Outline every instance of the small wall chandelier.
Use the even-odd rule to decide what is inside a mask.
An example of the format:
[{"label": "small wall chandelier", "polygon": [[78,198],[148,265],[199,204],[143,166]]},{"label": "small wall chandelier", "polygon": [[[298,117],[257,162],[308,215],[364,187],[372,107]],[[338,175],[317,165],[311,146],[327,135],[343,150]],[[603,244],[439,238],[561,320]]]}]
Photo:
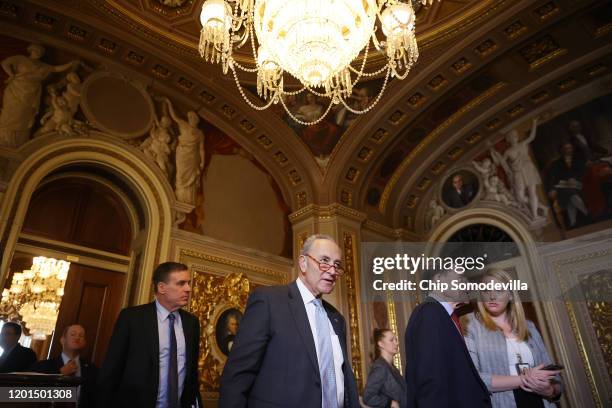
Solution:
[{"label": "small wall chandelier", "polygon": [[[380,99],[390,78],[404,79],[418,58],[418,49],[415,34],[415,15],[412,3],[399,0],[207,0],[203,3],[200,20],[202,26],[199,45],[200,55],[207,61],[221,63],[224,74],[231,71],[241,95],[253,109],[262,110],[280,102],[290,117],[300,124],[311,125],[320,122],[335,104],[343,104],[346,109],[355,114],[367,113]],[[329,105],[318,119],[308,122],[297,119],[284,103],[284,96],[298,94],[305,91],[330,99]],[[356,83],[362,79],[385,75],[380,92],[370,105],[361,110],[354,109],[347,101]],[[257,93],[266,102],[262,107],[250,101],[238,79],[238,71],[257,74]],[[384,55],[387,64],[373,72],[365,72],[371,42],[376,52]],[[255,65],[249,68],[237,62],[232,52],[249,42]],[[284,89],[284,76],[285,72],[298,79],[302,88],[289,91]],[[412,0],[430,5],[434,0]],[[380,40],[377,35],[380,30],[385,38]],[[355,67],[350,64],[361,56]]]},{"label": "small wall chandelier", "polygon": [[61,302],[64,292],[64,288],[68,274],[70,262],[40,256],[33,259],[33,264],[31,268],[20,273],[14,273],[10,288],[3,290],[0,311],[0,315],[7,319],[19,318],[25,325],[34,339],[44,340],[46,336],[51,334],[55,328]]}]

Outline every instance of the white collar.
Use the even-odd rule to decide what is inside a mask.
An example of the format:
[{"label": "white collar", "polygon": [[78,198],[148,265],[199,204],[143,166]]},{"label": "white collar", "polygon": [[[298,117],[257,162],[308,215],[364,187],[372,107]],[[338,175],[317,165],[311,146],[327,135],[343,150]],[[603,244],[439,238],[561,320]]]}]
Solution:
[{"label": "white collar", "polygon": [[445,309],[449,315],[450,317],[454,311],[454,309],[449,302],[443,301],[440,298],[440,296],[434,293],[432,293],[428,295],[433,298],[441,304]]},{"label": "white collar", "polygon": [[[161,314],[162,321],[166,320],[169,314],[170,316],[171,312],[169,311],[156,299],[155,301],[156,305],[157,312],[160,316]],[[176,312],[177,312],[178,315],[178,309]]]},{"label": "white collar", "polygon": [[306,304],[311,303],[315,298],[315,297],[312,293],[306,286],[300,277],[299,276],[296,280],[299,292],[300,292],[302,299],[305,305]]}]

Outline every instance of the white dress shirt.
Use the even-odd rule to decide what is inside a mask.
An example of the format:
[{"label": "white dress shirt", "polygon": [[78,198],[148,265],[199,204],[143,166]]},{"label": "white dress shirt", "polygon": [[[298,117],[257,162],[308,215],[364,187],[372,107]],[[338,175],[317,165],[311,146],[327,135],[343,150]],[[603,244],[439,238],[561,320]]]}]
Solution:
[{"label": "white dress shirt", "polygon": [[[167,405],[167,390],[168,380],[167,376],[168,372],[170,353],[170,342],[168,317],[170,312],[166,309],[156,300],[157,317],[159,341],[159,382],[156,408],[165,408]],[[175,311],[174,329],[177,345],[178,388],[179,398],[182,394],[186,372],[186,349],[184,333],[179,311]]]},{"label": "white dress shirt", "polygon": [[[333,356],[336,382],[336,387],[338,406],[340,408],[344,407],[344,380],[342,368],[344,361],[342,350],[338,336],[335,333],[335,331],[328,317],[329,331],[330,329]],[[299,277],[297,283],[298,288],[304,303],[311,330],[313,334],[313,338],[315,345],[317,356],[319,359],[319,354],[315,315],[316,306],[312,302],[315,298]]]}]

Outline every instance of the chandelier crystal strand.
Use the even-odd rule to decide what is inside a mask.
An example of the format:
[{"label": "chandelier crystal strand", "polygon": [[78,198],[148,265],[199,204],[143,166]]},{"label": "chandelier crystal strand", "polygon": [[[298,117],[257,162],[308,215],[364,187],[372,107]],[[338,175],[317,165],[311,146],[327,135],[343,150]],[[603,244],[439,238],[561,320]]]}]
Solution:
[{"label": "chandelier crystal strand", "polygon": [[[415,16],[411,1],[394,0],[205,0],[200,19],[202,26],[199,50],[204,60],[221,63],[224,74],[230,69],[242,96],[251,107],[261,110],[280,100],[291,118],[301,124],[319,123],[323,118],[310,122],[299,121],[284,103],[283,96],[296,95],[306,90],[317,96],[331,99],[325,114],[329,113],[332,106],[351,97],[353,89],[362,78],[370,78],[386,72],[387,77],[381,92],[385,90],[388,76],[404,79],[418,58],[418,48],[415,35]],[[257,106],[249,100],[239,81],[236,69],[257,74],[256,92],[266,102],[265,107]],[[371,40],[375,49],[386,57],[387,64],[374,72],[365,72]],[[241,47],[249,41],[255,68],[240,65],[233,57],[233,50]],[[284,79],[285,72],[297,78],[303,87],[295,91],[284,91]],[[363,55],[360,69],[353,68],[351,62]],[[383,29],[384,41],[377,39],[378,28]],[[431,4],[434,0],[419,0],[424,4]]]},{"label": "chandelier crystal strand", "polygon": [[378,103],[382,96],[386,88],[391,72],[391,68],[388,67],[382,87],[375,99],[371,103],[368,107],[363,110],[356,110],[351,107],[346,103],[344,99],[341,99],[341,102],[346,109],[351,112],[355,114],[363,114],[369,111]]},{"label": "chandelier crystal strand", "polygon": [[318,119],[309,122],[303,121],[297,118],[288,108],[285,104],[283,98],[280,98],[280,101],[285,110],[292,119],[296,122],[300,124],[305,126],[309,126],[317,124],[321,122],[329,112],[333,106],[333,102],[330,101],[330,102],[326,110],[321,115]]},{"label": "chandelier crystal strand", "polygon": [[14,273],[10,289],[5,289],[2,294],[2,301],[0,309],[0,315],[9,320],[17,318],[24,322],[34,339],[44,339],[54,331],[65,284],[67,279],[70,263],[65,261],[42,257],[33,258],[32,268],[21,273]]}]

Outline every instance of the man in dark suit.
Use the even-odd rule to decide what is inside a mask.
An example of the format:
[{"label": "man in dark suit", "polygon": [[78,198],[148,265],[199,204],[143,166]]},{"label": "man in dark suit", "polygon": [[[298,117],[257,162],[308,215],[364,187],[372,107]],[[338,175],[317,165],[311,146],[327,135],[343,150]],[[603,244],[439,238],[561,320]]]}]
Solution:
[{"label": "man in dark suit", "polygon": [[2,327],[0,334],[0,345],[3,349],[3,353],[0,357],[0,373],[4,373],[26,371],[36,360],[36,355],[34,351],[29,348],[21,346],[18,342],[22,332],[22,328],[18,323],[12,322],[6,322]]},{"label": "man in dark suit", "polygon": [[60,374],[81,377],[83,382],[78,391],[79,396],[78,401],[78,408],[86,408],[95,406],[95,389],[98,370],[96,366],[84,358],[80,356],[81,351],[85,348],[86,342],[85,329],[77,324],[67,326],[60,339],[62,347],[62,353],[57,357],[35,363],[30,369],[31,371],[52,374]]},{"label": "man in dark suit", "polygon": [[99,407],[185,408],[202,407],[199,391],[198,378],[198,364],[200,329],[197,317],[181,309],[188,304],[191,287],[191,275],[186,265],[173,262],[167,262],[159,265],[152,274],[156,300],[148,304],[123,309],[119,315],[109,345],[106,358],[101,368],[98,381]]},{"label": "man in dark suit", "polygon": [[321,296],[332,292],[339,277],[343,272],[340,248],[330,236],[315,235],[306,239],[299,258],[299,278],[289,285],[261,288],[251,294],[231,352],[225,366],[221,381],[219,408],[270,408],[274,407],[327,408],[359,408],[358,394],[347,351],[345,321],[341,314],[327,302],[321,300]]},{"label": "man in dark suit", "polygon": [[[491,407],[490,395],[473,363],[465,344],[456,309],[468,300],[466,292],[447,290],[443,292],[436,290],[430,292],[425,301],[416,307],[410,317],[405,336],[407,397],[409,408],[486,408]],[[451,285],[452,280],[465,281],[464,277],[452,271],[442,271],[434,275],[429,282],[442,282]]]},{"label": "man in dark suit", "polygon": [[464,184],[462,174],[454,174],[452,181],[452,188],[445,192],[445,200],[446,204],[453,208],[460,208],[470,203],[474,196],[474,188],[469,184]]}]

